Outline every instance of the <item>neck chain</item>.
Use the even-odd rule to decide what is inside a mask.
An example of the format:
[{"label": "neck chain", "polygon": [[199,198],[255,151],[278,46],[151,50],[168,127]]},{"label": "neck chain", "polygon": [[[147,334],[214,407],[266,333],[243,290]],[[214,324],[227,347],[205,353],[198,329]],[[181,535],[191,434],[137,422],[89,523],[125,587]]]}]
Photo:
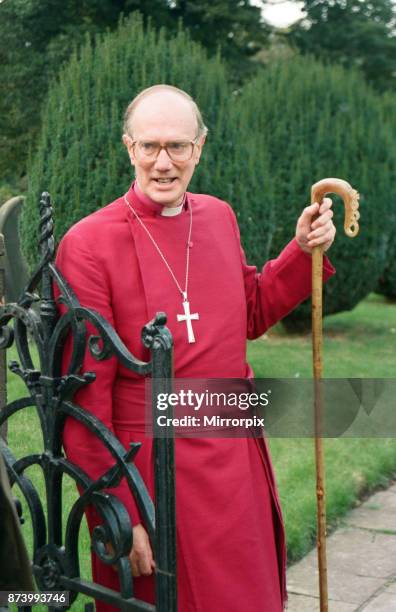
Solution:
[{"label": "neck chain", "polygon": [[190,249],[192,246],[191,238],[192,232],[192,208],[190,202],[188,205],[190,216],[190,221],[187,241],[186,260],[185,287],[183,291],[174,273],[159,246],[146,226],[128,200],[126,193],[124,196],[124,201],[144,230],[154,246],[172,277],[183,299],[182,306],[183,304],[184,314],[178,314],[177,317],[178,322],[182,322],[185,321],[187,327],[188,339],[188,343],[195,343],[195,338],[191,321],[200,319],[198,313],[191,314],[188,298],[189,263],[190,259]]}]

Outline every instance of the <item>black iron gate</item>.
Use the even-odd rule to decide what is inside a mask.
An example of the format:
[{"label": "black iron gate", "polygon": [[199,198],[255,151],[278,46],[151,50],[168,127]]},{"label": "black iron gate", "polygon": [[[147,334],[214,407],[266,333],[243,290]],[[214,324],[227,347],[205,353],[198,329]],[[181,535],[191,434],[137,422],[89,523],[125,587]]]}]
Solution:
[{"label": "black iron gate", "polygon": [[[154,439],[155,459],[155,508],[144,483],[133,461],[141,444],[132,444],[127,451],[109,429],[93,415],[73,402],[74,392],[95,380],[95,373],[80,371],[86,349],[99,361],[115,355],[123,366],[143,376],[151,375],[153,406],[159,393],[170,392],[172,372],[172,338],[166,325],[166,316],[161,312],[142,329],[142,342],[151,351],[151,360],[146,363],[135,358],[127,349],[113,328],[98,312],[81,307],[75,294],[52,262],[54,257],[53,217],[49,194],[43,192],[40,204],[40,262],[18,302],[0,307],[0,348],[7,349],[15,342],[19,360],[10,363],[9,369],[25,382],[27,395],[6,405],[0,412],[0,426],[18,411],[34,406],[39,417],[43,438],[43,452],[16,459],[2,440],[1,447],[12,484],[17,483],[26,500],[33,529],[33,570],[38,589],[42,591],[70,591],[70,604],[81,592],[127,611],[177,612],[176,576],[174,464],[174,444],[171,429],[167,438]],[[132,542],[132,531],[129,516],[121,501],[105,490],[120,483],[122,477],[126,480],[139,508],[155,551],[156,567],[155,574],[156,604],[152,605],[136,599],[128,556]],[[63,455],[61,442],[64,424],[68,415],[78,420],[94,434],[113,456],[115,465],[95,481]],[[117,567],[120,583],[120,593],[80,578],[78,539],[85,508],[92,504],[103,522],[92,533],[91,547],[102,561]],[[82,492],[71,508],[64,530],[62,526],[62,480],[64,475],[71,477]],[[32,465],[39,466],[44,476],[46,499],[42,500],[25,471]],[[73,339],[73,352],[67,374],[61,372],[63,346],[69,332]],[[59,287],[67,311],[59,318],[54,299],[53,282]],[[32,342],[38,348],[39,368],[34,367],[31,351]],[[86,325],[88,321],[96,328],[97,335],[86,338]],[[110,543],[113,553],[108,553]]]}]

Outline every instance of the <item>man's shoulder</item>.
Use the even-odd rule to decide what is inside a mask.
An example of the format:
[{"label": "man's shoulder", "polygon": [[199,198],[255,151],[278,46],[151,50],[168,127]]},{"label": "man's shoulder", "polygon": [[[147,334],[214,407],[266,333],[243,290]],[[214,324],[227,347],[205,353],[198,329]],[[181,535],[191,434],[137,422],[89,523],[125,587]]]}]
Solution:
[{"label": "man's shoulder", "polygon": [[126,215],[122,196],[114,201],[91,213],[74,224],[65,234],[64,239],[79,239],[91,241],[100,239],[104,235],[116,232],[124,223]]},{"label": "man's shoulder", "polygon": [[202,210],[208,213],[221,213],[229,215],[231,211],[232,213],[232,208],[229,203],[224,200],[217,197],[209,194],[193,193],[187,193],[189,200],[193,202],[197,208]]}]

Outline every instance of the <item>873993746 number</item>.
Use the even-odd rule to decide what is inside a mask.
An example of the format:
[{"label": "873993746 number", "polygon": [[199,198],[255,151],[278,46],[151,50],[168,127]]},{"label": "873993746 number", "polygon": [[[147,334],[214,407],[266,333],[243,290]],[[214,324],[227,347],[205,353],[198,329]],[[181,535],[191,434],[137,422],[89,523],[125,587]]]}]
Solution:
[{"label": "873993746 number", "polygon": [[22,606],[26,605],[31,606],[42,604],[54,607],[63,607],[69,605],[69,591],[63,591],[38,592],[30,591],[0,591],[0,605],[3,606],[14,604],[18,606]]}]

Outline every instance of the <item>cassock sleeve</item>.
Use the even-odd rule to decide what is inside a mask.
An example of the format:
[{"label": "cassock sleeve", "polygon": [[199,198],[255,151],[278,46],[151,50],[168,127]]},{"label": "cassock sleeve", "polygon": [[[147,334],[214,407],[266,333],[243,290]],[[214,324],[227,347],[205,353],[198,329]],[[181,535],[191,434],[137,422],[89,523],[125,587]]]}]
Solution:
[{"label": "cassock sleeve", "polygon": [[[64,237],[57,251],[56,265],[75,293],[81,305],[96,310],[114,327],[114,322],[109,285],[106,279],[104,267],[93,255],[84,239],[74,231]],[[117,370],[117,361],[115,357],[102,361],[95,360],[87,348],[81,372],[95,372],[96,380],[78,391],[75,395],[73,401],[96,416],[114,433],[112,418],[112,392]],[[63,443],[68,459],[82,468],[90,477],[95,480],[115,464],[115,459],[101,442],[82,424],[70,417],[66,420],[63,437]],[[107,490],[122,501],[129,513],[133,526],[142,522],[138,509],[124,477],[119,486]],[[70,336],[65,345],[63,360],[63,369],[65,372],[71,354],[72,344]],[[87,327],[87,335],[97,335],[95,328],[88,322]],[[63,304],[57,304],[61,315],[66,309]],[[55,286],[55,296],[59,298],[59,289]]]},{"label": "cassock sleeve", "polygon": [[[295,239],[291,240],[276,259],[269,260],[258,274],[256,267],[247,264],[246,257],[240,242],[240,231],[234,214],[231,210],[234,229],[240,247],[241,257],[241,263],[244,280],[247,309],[247,339],[254,339],[262,335],[266,330],[286,316],[297,306],[311,295],[312,289],[312,256],[302,250]],[[323,280],[327,281],[336,271],[325,255],[323,265]]]}]

